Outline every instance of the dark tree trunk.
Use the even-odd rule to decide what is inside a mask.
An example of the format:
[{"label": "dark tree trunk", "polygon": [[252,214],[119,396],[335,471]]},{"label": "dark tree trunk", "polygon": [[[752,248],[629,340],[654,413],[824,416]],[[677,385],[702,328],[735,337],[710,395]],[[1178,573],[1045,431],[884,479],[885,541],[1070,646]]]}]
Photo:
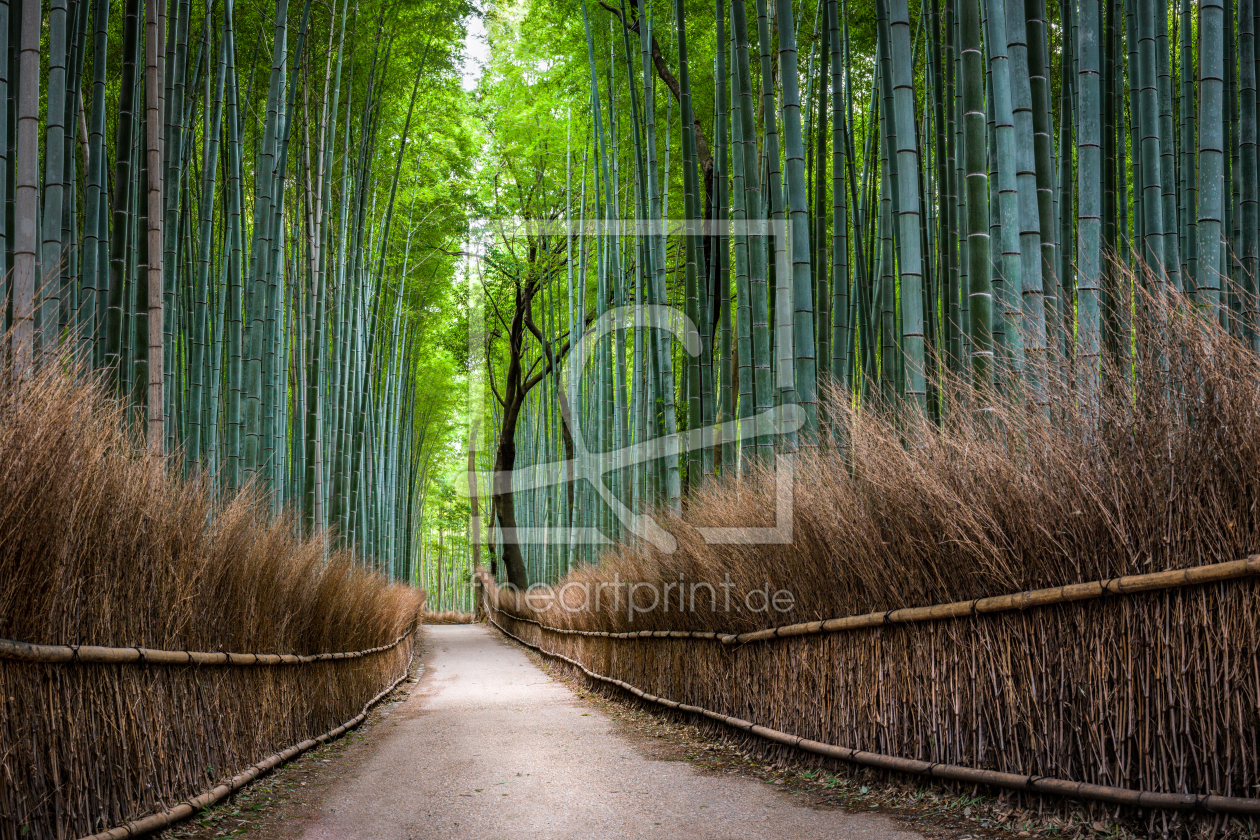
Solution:
[{"label": "dark tree trunk", "polygon": [[514,439],[521,403],[514,400],[504,407],[503,423],[495,458],[493,490],[492,500],[497,521],[504,534],[500,544],[502,558],[508,582],[523,592],[528,584],[524,560],[519,545],[513,535],[517,524],[515,512],[511,473],[515,464],[516,451]]},{"label": "dark tree trunk", "polygon": [[[566,469],[567,517],[567,522],[572,523],[575,503],[574,458],[574,442],[568,422],[562,422],[560,426],[567,465]],[[557,396],[565,414],[571,417],[569,404],[562,388],[557,388]]]}]

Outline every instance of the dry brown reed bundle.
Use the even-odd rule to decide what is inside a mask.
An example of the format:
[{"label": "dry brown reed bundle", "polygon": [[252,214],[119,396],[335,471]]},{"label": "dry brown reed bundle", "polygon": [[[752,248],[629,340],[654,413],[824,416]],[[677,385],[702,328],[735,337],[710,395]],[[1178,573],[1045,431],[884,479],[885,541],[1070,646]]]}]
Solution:
[{"label": "dry brown reed bundle", "polygon": [[[741,485],[715,482],[697,492],[686,515],[663,524],[679,539],[679,551],[665,556],[644,545],[627,545],[561,583],[581,583],[550,602],[490,591],[510,613],[561,628],[625,632],[647,628],[736,634],[775,625],[961,601],[1095,580],[1240,560],[1260,549],[1260,362],[1250,350],[1198,316],[1184,300],[1141,300],[1135,310],[1133,356],[1108,359],[1097,401],[1082,403],[1072,382],[1083,372],[1048,362],[1044,398],[1027,393],[977,394],[956,383],[944,383],[939,424],[905,411],[866,404],[858,412],[834,396],[828,408],[833,433],[824,447],[797,455],[792,544],[765,546],[708,545],[694,527],[702,511],[706,525],[765,525],[774,508],[774,476],[759,470]],[[1260,586],[1251,578],[945,621],[889,626],[733,646],[690,639],[610,639],[557,634],[498,613],[512,633],[649,692],[810,739],[904,758],[1147,791],[1255,797],[1260,783]],[[764,584],[794,593],[795,606],[783,613],[726,610],[702,591],[693,607],[631,614],[612,581],[718,583],[729,573],[735,605]]]},{"label": "dry brown reed bundle", "polygon": [[[408,628],[422,603],[422,592],[389,584],[344,553],[329,553],[323,541],[303,539],[293,519],[272,517],[266,500],[250,492],[219,501],[209,487],[179,479],[175,462],[152,455],[124,432],[123,407],[55,364],[44,364],[18,386],[8,370],[0,370],[0,604],[0,637],[39,644],[299,654],[362,650],[391,642]],[[269,667],[180,667],[134,664],[39,664],[0,660],[0,776],[0,838],[82,836],[160,811],[273,752],[344,722],[403,669],[411,654],[412,641],[360,659]]]},{"label": "dry brown reed bundle", "polygon": [[472,624],[476,622],[476,616],[472,613],[453,610],[434,612],[425,610],[421,615],[421,623],[434,625]]}]

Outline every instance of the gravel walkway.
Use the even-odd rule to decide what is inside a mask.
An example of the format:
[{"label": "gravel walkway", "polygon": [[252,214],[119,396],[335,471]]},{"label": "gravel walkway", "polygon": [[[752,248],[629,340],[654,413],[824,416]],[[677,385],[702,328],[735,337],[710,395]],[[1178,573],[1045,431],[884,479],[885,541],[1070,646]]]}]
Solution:
[{"label": "gravel walkway", "polygon": [[808,808],[764,783],[743,777],[700,773],[684,762],[653,760],[618,732],[612,720],[539,670],[520,649],[481,625],[427,626],[428,669],[409,699],[390,714],[392,725],[352,778],[343,779],[324,797],[319,815],[307,825],[304,840],[464,840],[651,838],[834,840],[915,840],[920,836],[905,830],[885,816]]}]

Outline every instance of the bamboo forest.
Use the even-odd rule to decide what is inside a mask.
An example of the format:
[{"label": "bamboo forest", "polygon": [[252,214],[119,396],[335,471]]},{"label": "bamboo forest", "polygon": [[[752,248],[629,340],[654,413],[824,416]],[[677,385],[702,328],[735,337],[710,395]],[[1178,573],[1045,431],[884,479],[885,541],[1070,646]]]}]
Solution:
[{"label": "bamboo forest", "polygon": [[0,456],[0,838],[578,838],[1254,838],[1260,826],[1260,1],[1211,0],[0,0]]}]

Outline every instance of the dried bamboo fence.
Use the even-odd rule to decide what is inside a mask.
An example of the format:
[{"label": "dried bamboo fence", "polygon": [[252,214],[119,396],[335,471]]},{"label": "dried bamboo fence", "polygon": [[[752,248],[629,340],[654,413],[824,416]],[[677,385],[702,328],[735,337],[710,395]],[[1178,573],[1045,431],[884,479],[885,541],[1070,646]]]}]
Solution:
[{"label": "dried bamboo fence", "polygon": [[467,624],[476,623],[476,617],[474,613],[455,610],[436,612],[426,611],[422,613],[421,620],[422,624],[440,625]]},{"label": "dried bamboo fence", "polygon": [[185,651],[30,644],[0,639],[0,840],[136,837],[192,814],[294,756],[359,724],[370,707],[403,679],[414,652],[416,624],[391,643],[366,650],[308,655]]},{"label": "dried bamboo fence", "polygon": [[507,635],[651,702],[712,719],[771,741],[844,761],[963,782],[1133,807],[1206,811],[1255,818],[1260,810],[1260,556],[1239,561],[1065,586],[970,601],[810,622],[740,634],[660,629],[617,633],[582,629],[597,620],[591,613],[567,612],[565,629],[538,622],[521,596],[499,588],[484,570],[479,576],[490,621]]}]

